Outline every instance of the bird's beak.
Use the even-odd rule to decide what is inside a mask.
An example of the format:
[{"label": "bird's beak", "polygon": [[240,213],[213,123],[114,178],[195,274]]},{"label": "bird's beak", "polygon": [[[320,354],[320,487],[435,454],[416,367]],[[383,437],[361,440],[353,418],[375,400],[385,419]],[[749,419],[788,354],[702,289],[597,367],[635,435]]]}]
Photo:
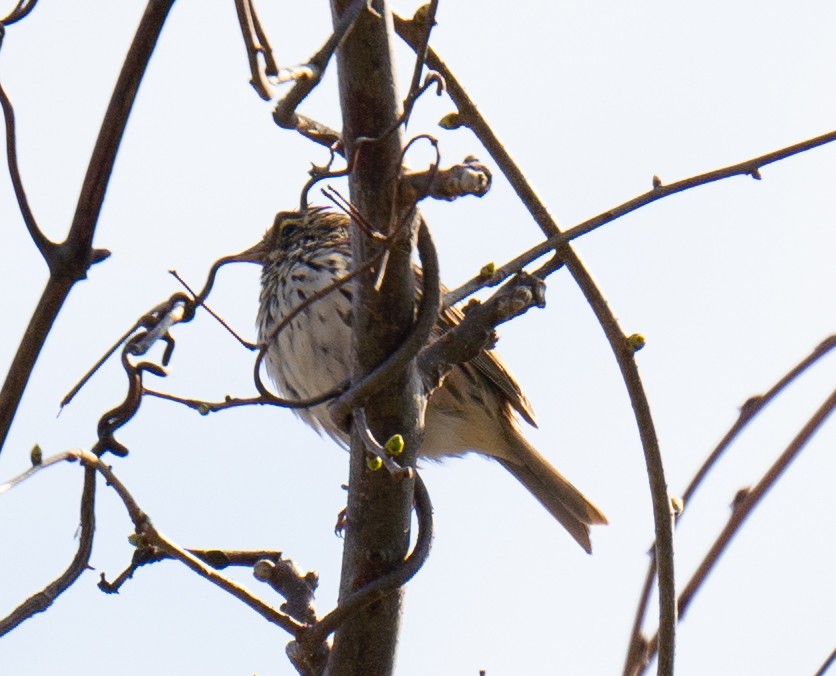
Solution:
[{"label": "bird's beak", "polygon": [[225,258],[226,262],[238,262],[263,264],[265,260],[265,249],[263,241],[237,254],[232,255]]}]

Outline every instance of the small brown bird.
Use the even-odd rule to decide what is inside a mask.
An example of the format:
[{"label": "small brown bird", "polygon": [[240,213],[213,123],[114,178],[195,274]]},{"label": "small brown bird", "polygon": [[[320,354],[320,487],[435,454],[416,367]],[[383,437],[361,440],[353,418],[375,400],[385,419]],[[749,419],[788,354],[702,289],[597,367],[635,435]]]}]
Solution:
[{"label": "small brown bird", "polygon": [[[307,399],[327,392],[348,378],[351,364],[351,283],[338,287],[300,312],[276,337],[273,329],[298,305],[352,270],[348,216],[314,206],[304,211],[280,212],[260,243],[235,258],[262,264],[262,286],[258,316],[259,343],[269,343],[265,356],[266,369],[278,389],[285,397]],[[418,454],[434,459],[474,451],[494,458],[523,484],[564,527],[587,552],[591,552],[589,525],[608,523],[604,515],[522,437],[515,413],[534,426],[533,410],[512,376],[492,351],[485,351],[469,362],[455,366],[430,397],[426,411],[424,439]],[[349,437],[334,424],[324,404],[295,411],[313,428],[329,435],[345,447]],[[456,325],[463,315],[454,308],[444,310],[438,325]]]}]

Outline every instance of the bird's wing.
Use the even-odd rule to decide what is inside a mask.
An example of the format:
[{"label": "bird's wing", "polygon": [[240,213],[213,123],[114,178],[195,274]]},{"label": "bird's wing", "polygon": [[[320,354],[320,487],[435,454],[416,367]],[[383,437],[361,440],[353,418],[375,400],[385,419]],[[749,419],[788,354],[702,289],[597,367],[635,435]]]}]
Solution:
[{"label": "bird's wing", "polygon": [[[481,374],[488,378],[505,397],[510,405],[515,409],[526,422],[536,427],[534,412],[530,403],[522,392],[520,387],[498,356],[491,350],[483,350],[467,364],[475,366]],[[440,313],[439,322],[443,331],[460,324],[464,316],[461,310],[455,307],[442,308]]]}]

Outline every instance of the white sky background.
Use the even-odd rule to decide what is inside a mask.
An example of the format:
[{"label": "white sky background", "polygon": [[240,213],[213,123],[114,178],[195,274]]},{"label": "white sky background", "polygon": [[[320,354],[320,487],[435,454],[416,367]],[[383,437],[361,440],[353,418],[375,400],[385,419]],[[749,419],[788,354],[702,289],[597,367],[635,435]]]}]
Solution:
[{"label": "white sky background", "polygon": [[[830,131],[836,123],[834,5],[826,3],[515,2],[459,2],[442,2],[433,41],[562,224],[568,227],[649,189],[654,173],[667,182],[730,164]],[[500,350],[536,407],[541,428],[528,435],[611,519],[593,534],[595,554],[589,558],[500,467],[474,456],[424,468],[437,519],[435,545],[428,564],[407,587],[398,675],[619,674],[652,539],[652,516],[642,453],[628,400],[608,345],[573,281],[563,271],[549,279],[547,305],[502,328]],[[253,93],[232,3],[182,0],[175,5],[143,84],[117,162],[94,243],[114,253],[74,289],[47,342],[0,460],[0,482],[25,469],[34,442],[48,454],[93,443],[98,416],[121,401],[127,383],[114,359],[57,419],[58,402],[86,370],[137,317],[180,288],[166,272],[173,268],[199,286],[212,260],[255,243],[278,210],[295,205],[310,162],[323,163],[325,151],[272,124],[270,107]],[[642,332],[649,342],[637,358],[660,436],[671,493],[680,492],[749,396],[764,391],[835,329],[836,147],[824,147],[763,169],[763,181],[737,178],[671,197],[611,224],[575,243],[626,332]],[[171,404],[147,399],[137,417],[116,435],[132,452],[113,466],[158,528],[184,546],[281,550],[322,577],[317,608],[323,614],[335,603],[342,543],[331,530],[343,500],[348,458],[282,409],[233,410],[205,417]],[[101,485],[97,498],[98,528],[91,570],[48,610],[0,641],[0,671],[8,674],[145,674],[247,674],[294,674],[282,653],[288,636],[173,561],[141,569],[116,597],[95,589],[100,570],[112,579],[130,561],[130,523],[113,493]],[[678,674],[812,674],[834,647],[836,551],[833,488],[836,421],[829,422],[752,516],[679,627]],[[16,107],[21,170],[34,212],[50,237],[63,239],[106,104],[145,3],[78,2],[43,2],[25,22],[9,28],[0,56],[0,78]],[[0,611],[3,615],[62,571],[75,551],[81,471],[70,465],[47,471],[0,499]],[[756,481],[834,386],[836,362],[831,356],[764,414],[720,464],[677,532],[677,574],[681,588],[722,526],[735,491]],[[448,287],[468,279],[488,260],[502,264],[541,237],[496,170],[493,190],[483,199],[426,205]],[[249,394],[252,359],[207,315],[174,330],[177,344],[168,379],[148,384],[200,399]],[[0,302],[0,358],[4,374],[48,275],[19,217],[6,171],[0,183],[0,269],[6,270]],[[301,63],[318,49],[331,29],[327,2],[261,2],[258,8],[281,65]],[[241,266],[223,271],[210,304],[245,335],[254,336],[258,269]],[[437,134],[446,165],[472,154],[495,166],[467,129],[447,133],[433,125],[453,104],[428,94],[419,103],[408,132]],[[339,128],[334,69],[301,111]],[[412,68],[411,52],[397,49],[404,91]],[[418,167],[429,157],[418,151],[409,161]],[[416,5],[400,2],[395,6],[408,16]]]}]

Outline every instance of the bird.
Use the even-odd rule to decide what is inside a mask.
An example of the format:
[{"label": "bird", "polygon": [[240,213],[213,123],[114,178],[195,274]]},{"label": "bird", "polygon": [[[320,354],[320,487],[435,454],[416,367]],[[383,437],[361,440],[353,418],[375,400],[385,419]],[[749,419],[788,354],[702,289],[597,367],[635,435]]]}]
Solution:
[{"label": "bird", "polygon": [[[308,206],[305,210],[278,211],[273,224],[257,244],[236,256],[236,260],[261,264],[261,287],[257,320],[259,345],[264,345],[264,367],[281,395],[294,399],[310,399],[332,390],[350,377],[352,354],[352,283],[333,284],[353,271],[348,215],[322,207]],[[474,452],[494,459],[507,470],[546,508],[587,553],[591,553],[590,525],[607,524],[606,516],[523,437],[518,418],[536,427],[533,409],[516,381],[494,351],[485,349],[470,361],[453,366],[438,388],[430,394],[426,407],[424,435],[417,455],[435,460]],[[293,410],[312,428],[333,438],[343,447],[348,447],[349,435],[333,421],[325,403]],[[455,307],[442,309],[437,323],[438,335],[461,322],[464,314]],[[278,333],[275,328],[294,311],[295,315]],[[313,302],[308,299],[318,293],[324,293]]]}]

